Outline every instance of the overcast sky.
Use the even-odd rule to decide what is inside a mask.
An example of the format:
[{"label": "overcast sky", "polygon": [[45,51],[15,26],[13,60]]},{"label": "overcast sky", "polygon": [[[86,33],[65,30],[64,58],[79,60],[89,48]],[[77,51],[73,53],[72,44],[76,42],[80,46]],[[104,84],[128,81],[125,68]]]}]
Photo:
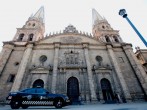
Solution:
[{"label": "overcast sky", "polygon": [[21,28],[25,23],[28,19],[30,15],[36,13],[41,6],[44,6],[45,12],[45,29],[46,27],[45,34],[52,32],[51,33],[62,30],[64,30],[65,27],[70,24],[74,25],[77,29],[85,32],[92,33],[92,8],[95,8],[100,15],[105,17],[108,21],[113,29],[115,30],[119,30],[120,35],[124,42],[131,43],[133,44],[134,49],[137,45],[138,46],[142,48],[146,48],[140,39],[125,19],[118,15],[119,10],[123,8],[125,8],[128,14],[128,16],[140,32],[144,37],[147,41],[147,0],[3,0],[0,4],[0,51],[3,45],[2,41],[8,41],[12,40],[16,32],[16,28]]}]

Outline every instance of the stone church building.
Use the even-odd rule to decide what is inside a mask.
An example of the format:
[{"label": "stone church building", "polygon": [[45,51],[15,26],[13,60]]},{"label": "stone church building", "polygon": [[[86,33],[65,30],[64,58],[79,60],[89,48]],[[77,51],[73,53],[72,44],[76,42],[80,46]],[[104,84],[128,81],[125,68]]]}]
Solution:
[{"label": "stone church building", "polygon": [[131,44],[123,42],[119,34],[119,30],[114,30],[105,18],[103,18],[94,8],[92,11],[92,18],[93,22],[92,29],[92,35],[84,32],[78,31],[73,25],[69,25],[62,31],[44,36],[45,29],[44,14],[44,9],[42,6],[33,16],[29,17],[25,24],[21,28],[17,28],[17,31],[14,37],[11,41],[3,42],[3,48],[0,55],[0,101],[4,101],[6,97],[10,91],[16,91],[21,90],[27,88],[38,87],[42,87],[46,89],[52,93],[58,93],[67,95],[73,102],[79,101],[84,102],[89,102],[96,101],[101,103],[114,101],[114,94],[118,94],[123,102],[138,101],[145,101],[147,92],[147,74],[143,68],[141,64],[137,59],[133,51]]}]

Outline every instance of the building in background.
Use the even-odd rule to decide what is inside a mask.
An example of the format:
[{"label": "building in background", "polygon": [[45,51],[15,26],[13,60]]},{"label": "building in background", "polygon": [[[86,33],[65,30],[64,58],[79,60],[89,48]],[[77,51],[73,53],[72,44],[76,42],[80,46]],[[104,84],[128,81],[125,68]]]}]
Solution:
[{"label": "building in background", "polygon": [[[58,32],[44,36],[45,29],[44,14],[44,9],[42,6],[33,16],[29,17],[25,24],[22,28],[18,28],[13,40],[9,41],[3,43],[3,48],[0,55],[0,100],[4,101],[7,95],[11,91],[17,91],[26,88],[38,87],[42,87],[53,93],[57,93],[64,94],[68,95],[70,99],[74,102],[83,102],[87,103],[95,101],[103,103],[104,102],[109,103],[114,102],[115,98],[113,95],[117,93],[124,102],[135,101],[144,101],[146,97],[147,91],[147,75],[142,65],[138,60],[133,52],[132,45],[128,43],[123,42],[119,34],[119,30],[114,30],[105,18],[101,17],[94,8],[92,11],[93,24],[92,29],[92,35],[78,30],[72,25],[68,25],[63,31]],[[144,55],[144,58],[147,59],[147,55]]]},{"label": "building in background", "polygon": [[138,47],[136,47],[136,51],[135,54],[138,60],[139,60],[143,67],[147,75],[147,49],[141,49]]}]

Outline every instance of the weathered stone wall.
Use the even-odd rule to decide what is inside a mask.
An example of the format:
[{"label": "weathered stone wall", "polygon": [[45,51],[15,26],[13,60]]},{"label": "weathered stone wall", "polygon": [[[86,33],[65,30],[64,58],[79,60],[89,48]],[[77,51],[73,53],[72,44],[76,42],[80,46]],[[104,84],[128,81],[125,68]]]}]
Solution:
[{"label": "weathered stone wall", "polygon": [[131,93],[132,98],[142,98],[143,93],[142,92],[141,88],[134,72],[134,70],[133,70],[131,65],[129,61],[128,60],[127,56],[125,54],[122,50],[123,49],[117,49],[116,51],[115,49],[115,54],[117,58],[116,58],[120,68],[121,68],[121,70],[127,85],[129,89],[130,95]]},{"label": "weathered stone wall", "polygon": [[[38,79],[42,79],[45,83],[45,88],[49,90],[49,92],[51,91],[52,77],[52,72],[48,70],[46,70],[48,71],[44,73],[44,71],[38,71],[37,69],[36,73],[34,72],[32,73],[33,70],[31,69],[36,68],[46,67],[53,66],[53,64],[54,50],[52,49],[43,49],[45,50],[39,49],[34,49],[32,52],[32,56],[30,62],[28,64],[26,72],[24,77],[23,80],[22,84],[21,89],[28,88],[32,87],[34,81]],[[47,60],[42,64],[40,60],[40,57],[43,55],[47,56]]]},{"label": "weathered stone wall", "polygon": [[[54,84],[56,85],[54,89],[56,93],[67,94],[67,82],[70,77],[74,77],[78,79],[79,85],[79,93],[82,101],[88,101],[93,100],[93,96],[100,101],[103,100],[103,96],[101,88],[101,82],[100,84],[101,79],[105,78],[109,80],[112,88],[112,92],[117,92],[121,95],[126,92],[131,95],[131,98],[139,98],[143,94],[140,86],[136,77],[135,73],[127,56],[121,47],[117,48],[110,46],[98,45],[92,44],[93,40],[91,40],[91,44],[86,43],[84,44],[62,44],[58,45],[59,43],[55,44],[51,44],[37,45],[33,46],[30,52],[27,63],[22,80],[20,89],[31,88],[36,79],[42,79],[44,83],[44,87],[50,92],[52,92],[53,82],[53,76],[54,72],[57,72],[56,78]],[[7,62],[3,72],[0,78],[0,85],[1,83],[0,94],[2,101],[11,89],[13,83],[7,83],[7,80],[10,74],[17,74],[19,66],[15,66],[14,63],[17,62],[21,63],[24,52],[27,48],[25,46],[24,48],[20,47],[15,47],[10,56]],[[66,65],[66,57],[65,53],[70,52],[78,52],[78,58],[79,66],[74,66]],[[47,60],[43,63],[40,61],[40,57],[43,55],[47,56]],[[55,71],[53,70],[55,55],[56,52],[57,67]],[[102,61],[100,66],[99,63],[96,59],[97,56],[102,56]],[[119,78],[125,78],[123,80]],[[127,98],[129,99],[129,94]],[[84,39],[81,40],[85,41]],[[96,92],[96,97],[95,95]]]},{"label": "weathered stone wall", "polygon": [[19,66],[20,65],[15,65],[16,61],[17,62],[20,64],[23,54],[24,53],[23,48],[15,48],[12,52],[8,60],[7,61],[7,62],[4,69],[1,77],[0,78],[0,100],[4,100],[10,91],[13,84],[12,82],[7,82],[10,75],[11,74],[15,75],[16,76]]}]

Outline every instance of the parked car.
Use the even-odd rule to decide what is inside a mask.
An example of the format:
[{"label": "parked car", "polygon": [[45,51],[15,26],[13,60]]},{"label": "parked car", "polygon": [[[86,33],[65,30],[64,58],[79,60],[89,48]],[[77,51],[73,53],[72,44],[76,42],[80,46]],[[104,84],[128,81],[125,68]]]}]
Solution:
[{"label": "parked car", "polygon": [[46,89],[42,88],[27,88],[29,89],[25,89],[17,92],[10,92],[6,99],[7,103],[8,104],[10,105],[12,109],[19,109],[21,106],[23,109],[27,109],[30,106],[55,106],[57,108],[63,108],[61,107],[66,106],[70,104],[70,101],[68,97],[64,95],[60,94],[55,94],[49,93]]}]

